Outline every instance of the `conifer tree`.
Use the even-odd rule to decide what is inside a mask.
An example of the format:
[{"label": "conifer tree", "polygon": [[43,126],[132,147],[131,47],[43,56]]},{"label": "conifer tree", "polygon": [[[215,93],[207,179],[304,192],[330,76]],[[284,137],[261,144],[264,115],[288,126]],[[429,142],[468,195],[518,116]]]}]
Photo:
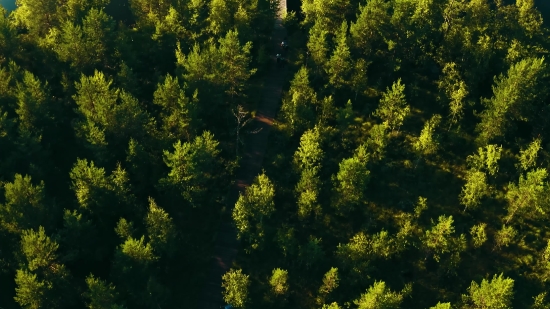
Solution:
[{"label": "conifer tree", "polygon": [[223,275],[222,280],[222,287],[224,288],[223,295],[224,301],[229,304],[230,304],[236,308],[245,308],[249,300],[249,293],[248,288],[250,284],[249,275],[244,274],[241,269],[236,270],[232,269]]},{"label": "conifer tree", "polygon": [[487,108],[480,114],[481,122],[477,125],[476,129],[479,134],[477,141],[480,145],[486,145],[494,139],[503,136],[507,131],[511,119],[526,120],[532,119],[535,111],[534,107],[540,104],[541,100],[546,97],[546,93],[541,87],[543,78],[547,75],[546,70],[546,65],[543,58],[528,58],[512,65],[505,76],[501,75],[495,79],[495,84],[493,87],[493,96],[488,100],[483,101]]},{"label": "conifer tree", "polygon": [[514,294],[513,288],[514,286],[514,280],[509,278],[504,278],[502,274],[498,275],[494,275],[491,280],[483,279],[480,285],[473,280],[468,290],[468,295],[462,295],[463,301],[467,304],[467,308],[494,308],[505,309],[512,308],[511,304]]},{"label": "conifer tree", "polygon": [[3,185],[4,197],[5,202],[2,206],[0,203],[0,222],[3,228],[12,233],[21,233],[23,230],[36,228],[40,225],[49,227],[51,223],[48,213],[48,206],[46,200],[44,181],[37,184],[32,184],[32,179],[29,175],[24,176],[16,174],[13,182],[8,182]]},{"label": "conifer tree", "polygon": [[310,85],[308,69],[306,67],[301,67],[292,80],[288,94],[283,99],[281,110],[281,116],[284,122],[288,127],[290,135],[299,134],[312,127],[315,116],[313,109],[313,105],[317,103],[316,94]]},{"label": "conifer tree", "polygon": [[256,69],[250,69],[252,42],[248,42],[243,45],[240,44],[238,31],[230,30],[224,37],[219,39],[218,62],[221,64],[217,75],[221,79],[227,94],[232,98],[241,94],[245,88],[246,82],[256,71]]},{"label": "conifer tree", "polygon": [[164,162],[170,169],[169,174],[164,178],[160,180],[161,187],[174,191],[183,196],[188,203],[194,207],[199,207],[212,201],[212,186],[215,185],[218,178],[219,165],[218,156],[220,152],[219,148],[219,143],[210,132],[204,131],[201,136],[197,136],[193,142],[188,142],[182,143],[179,141],[173,145],[174,152],[164,150]]},{"label": "conifer tree", "polygon": [[340,88],[347,84],[350,78],[350,74],[352,69],[352,62],[348,44],[348,38],[347,34],[348,28],[348,23],[344,20],[336,37],[337,45],[326,65],[325,70],[329,77],[329,81],[332,86],[336,88]]},{"label": "conifer tree", "polygon": [[522,215],[535,211],[541,213],[545,213],[546,204],[545,203],[546,192],[549,188],[548,182],[545,181],[547,177],[547,170],[540,168],[533,171],[528,172],[526,176],[522,175],[520,176],[518,184],[513,183],[509,183],[506,198],[508,202],[508,215],[506,220],[507,224],[515,215]]},{"label": "conifer tree", "polygon": [[261,248],[264,241],[265,229],[264,218],[268,219],[275,210],[274,198],[275,194],[274,186],[267,176],[262,173],[255,178],[254,183],[245,190],[245,193],[240,195],[235,205],[232,216],[238,231],[237,234],[239,239],[244,239],[250,245],[252,249],[257,249]]},{"label": "conifer tree", "polygon": [[486,181],[486,173],[476,170],[469,170],[466,177],[467,181],[463,187],[459,197],[461,205],[464,205],[465,209],[468,208],[472,209],[477,207],[481,202],[482,198],[489,195],[489,187]]},{"label": "conifer tree", "polygon": [[370,172],[367,168],[368,159],[368,155],[364,146],[360,146],[353,157],[342,160],[339,165],[338,173],[333,177],[336,194],[335,206],[342,212],[346,212],[355,208],[358,204],[362,202],[365,196],[365,190],[369,180],[369,176]]},{"label": "conifer tree", "polygon": [[178,140],[184,138],[189,141],[193,138],[198,127],[198,92],[196,91],[192,99],[185,96],[184,89],[181,89],[177,76],[174,78],[168,74],[163,83],[159,83],[155,92],[153,102],[161,107],[160,117],[163,124],[163,129],[165,133],[170,140]]},{"label": "conifer tree", "polygon": [[278,268],[277,268],[272,271],[272,275],[269,283],[271,284],[272,290],[274,294],[284,296],[288,291],[288,272],[289,271]]},{"label": "conifer tree", "polygon": [[394,292],[389,289],[384,281],[376,281],[372,286],[367,289],[366,293],[361,294],[360,298],[353,302],[358,306],[359,309],[399,309],[405,295],[408,295],[406,290],[399,292]]},{"label": "conifer tree", "polygon": [[380,105],[374,113],[374,115],[380,118],[385,122],[387,121],[389,127],[392,131],[399,128],[403,123],[404,119],[410,114],[410,108],[405,99],[405,93],[404,95],[405,86],[401,82],[401,78],[396,81],[398,82],[394,82],[391,89],[387,88],[380,101]]}]

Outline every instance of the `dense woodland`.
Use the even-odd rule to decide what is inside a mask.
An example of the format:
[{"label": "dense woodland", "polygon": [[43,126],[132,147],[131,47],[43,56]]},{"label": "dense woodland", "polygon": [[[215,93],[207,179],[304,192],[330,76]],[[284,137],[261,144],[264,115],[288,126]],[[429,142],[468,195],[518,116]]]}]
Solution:
[{"label": "dense woodland", "polygon": [[550,308],[550,176],[550,67],[548,61],[550,33],[532,0],[304,0],[300,8],[283,16],[290,47],[287,57],[287,83],[261,172],[234,205],[228,205],[228,194],[248,136],[255,130],[246,120],[254,115],[268,70],[274,66],[275,47],[270,43],[278,3],[268,0],[182,0],[178,1],[112,0],[17,0],[18,8],[9,14],[3,9],[0,20],[0,308],[86,308],[93,309],[196,308],[222,212],[230,211],[242,245],[236,263],[222,279],[225,300],[238,308],[358,308],[363,309]]}]

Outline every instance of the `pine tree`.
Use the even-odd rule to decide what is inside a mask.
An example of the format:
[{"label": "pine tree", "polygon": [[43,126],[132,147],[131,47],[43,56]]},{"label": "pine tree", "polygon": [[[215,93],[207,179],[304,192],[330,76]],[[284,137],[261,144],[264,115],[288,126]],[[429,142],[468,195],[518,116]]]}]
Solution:
[{"label": "pine tree", "polygon": [[367,289],[366,293],[361,294],[360,298],[353,302],[358,306],[359,309],[396,309],[400,308],[400,306],[406,293],[405,291],[399,292],[401,293],[391,291],[386,285],[385,281],[376,281],[372,286]]},{"label": "pine tree", "polygon": [[485,231],[487,224],[485,223],[480,223],[482,224],[475,225],[471,228],[470,232],[472,236],[472,242],[474,247],[477,248],[481,247],[487,240],[487,236]]},{"label": "pine tree", "polygon": [[458,238],[453,237],[455,230],[453,224],[453,220],[452,216],[443,216],[438,217],[438,223],[433,225],[431,229],[426,231],[424,236],[422,238],[422,245],[437,262],[439,262],[444,254],[450,253],[462,250],[465,244],[465,237],[462,233]]},{"label": "pine tree", "polygon": [[172,256],[177,249],[176,243],[175,243],[177,235],[176,229],[172,219],[166,211],[158,206],[152,198],[149,199],[149,211],[145,219],[150,246],[159,254],[165,254],[170,257]]},{"label": "pine tree", "polygon": [[292,80],[288,94],[283,99],[281,110],[281,117],[288,128],[290,135],[300,134],[306,130],[313,127],[315,115],[313,108],[317,101],[315,91],[311,88],[309,80],[309,74],[306,67],[301,67]]},{"label": "pine tree", "polygon": [[526,120],[533,118],[535,111],[534,107],[538,105],[547,93],[542,89],[542,80],[547,75],[546,70],[546,65],[543,58],[527,58],[511,66],[506,75],[501,75],[495,79],[495,84],[493,87],[493,98],[483,101],[487,108],[480,114],[481,120],[476,129],[479,134],[477,140],[478,144],[485,145],[494,139],[505,135],[511,119]]},{"label": "pine tree", "polygon": [[338,268],[333,267],[323,276],[323,282],[320,288],[319,288],[317,300],[318,304],[326,303],[326,300],[329,294],[333,292],[339,285],[339,281],[340,281],[338,272]]},{"label": "pine tree", "polygon": [[348,39],[347,35],[348,27],[348,23],[344,20],[336,37],[337,45],[326,65],[325,70],[329,77],[329,81],[332,86],[336,88],[340,88],[348,84],[352,68],[352,62],[348,44]]},{"label": "pine tree", "polygon": [[214,0],[209,3],[209,15],[208,20],[209,24],[208,28],[210,33],[211,33],[215,36],[221,36],[229,31],[233,22],[233,14],[229,6],[229,2],[224,0]]},{"label": "pine tree", "polygon": [[505,309],[512,308],[511,304],[513,297],[514,280],[509,278],[504,278],[502,273],[498,276],[494,275],[490,281],[486,279],[482,280],[481,284],[477,284],[474,280],[468,289],[468,295],[463,295],[463,301],[467,304],[468,308],[486,308]]},{"label": "pine tree", "polygon": [[518,167],[521,171],[525,171],[536,166],[537,157],[539,152],[541,148],[541,140],[542,139],[538,138],[532,141],[527,148],[520,151],[519,162]]},{"label": "pine tree", "polygon": [[239,239],[244,239],[250,245],[252,249],[260,249],[264,241],[265,229],[263,220],[269,218],[275,210],[274,198],[275,192],[273,184],[265,174],[261,174],[255,178],[254,183],[245,190],[245,193],[240,195],[235,205],[232,216],[238,231],[237,235]]},{"label": "pine tree", "polygon": [[251,58],[250,54],[252,47],[252,41],[241,46],[239,39],[239,32],[230,30],[225,37],[219,39],[218,59],[220,66],[218,73],[219,78],[221,79],[227,94],[232,98],[236,96],[241,95],[245,88],[246,82],[256,71],[256,69],[250,69]]},{"label": "pine tree", "polygon": [[236,308],[246,308],[246,305],[249,300],[248,292],[248,288],[250,284],[249,277],[248,275],[243,274],[241,269],[236,270],[232,269],[223,275],[222,280],[222,287],[224,288],[223,295],[224,301],[229,304],[230,304]]},{"label": "pine tree", "polygon": [[464,211],[468,208],[472,209],[477,207],[481,202],[482,198],[489,195],[489,187],[486,180],[486,173],[476,170],[469,170],[466,177],[467,181],[463,187],[459,197],[461,204],[465,207]]},{"label": "pine tree", "polygon": [[315,65],[316,69],[316,73],[319,74],[322,67],[327,63],[328,45],[327,37],[328,33],[318,21],[313,26],[309,31],[309,35],[307,45],[308,53],[313,61]]},{"label": "pine tree", "polygon": [[508,247],[512,242],[517,235],[517,231],[511,226],[507,226],[504,224],[501,229],[496,232],[495,235],[495,246],[493,250],[495,249],[499,249],[503,247]]},{"label": "pine tree", "polygon": [[159,83],[155,92],[153,102],[162,108],[160,116],[165,134],[172,140],[179,140],[184,138],[189,141],[194,137],[199,126],[198,111],[198,92],[196,91],[192,99],[185,96],[184,89],[181,89],[177,76],[174,78],[168,74],[163,83]]},{"label": "pine tree", "polygon": [[507,224],[515,215],[524,215],[535,211],[541,213],[545,213],[544,203],[545,193],[549,188],[548,182],[545,181],[547,177],[547,170],[540,168],[533,171],[528,172],[526,176],[521,175],[518,184],[513,183],[509,183],[506,198],[508,202],[508,215],[506,220]]},{"label": "pine tree", "polygon": [[413,145],[414,150],[416,151],[419,158],[435,153],[438,149],[439,143],[437,136],[435,136],[435,132],[441,120],[441,115],[436,114],[425,123],[420,135],[416,140]]},{"label": "pine tree", "polygon": [[353,209],[363,201],[366,188],[369,181],[369,176],[370,172],[367,168],[368,158],[365,147],[360,146],[353,157],[342,160],[339,165],[338,173],[333,177],[337,199],[335,205],[340,211],[345,212]]},{"label": "pine tree", "polygon": [[3,186],[5,203],[0,206],[0,222],[3,228],[12,233],[21,233],[21,231],[28,229],[37,228],[40,224],[49,227],[52,222],[48,211],[48,206],[46,202],[45,186],[43,181],[34,186],[30,176],[24,176],[16,174],[13,182],[4,184]]},{"label": "pine tree", "polygon": [[212,186],[216,185],[216,181],[219,176],[219,170],[220,166],[218,156],[220,152],[219,148],[219,143],[210,132],[204,131],[201,136],[197,136],[193,142],[188,142],[182,143],[179,141],[173,145],[174,152],[164,150],[164,162],[170,169],[168,176],[160,180],[161,187],[176,191],[183,196],[187,202],[194,207],[198,207],[213,201],[216,195],[212,191]]},{"label": "pine tree", "polygon": [[374,113],[374,115],[380,118],[385,122],[387,121],[389,127],[392,131],[399,128],[403,123],[404,119],[410,114],[410,108],[405,99],[405,93],[404,95],[405,86],[401,82],[401,78],[396,81],[398,82],[394,82],[391,89],[389,87],[383,95],[378,108]]},{"label": "pine tree", "polygon": [[269,282],[272,288],[272,292],[277,295],[284,296],[288,291],[288,272],[289,271],[278,268],[277,268],[272,271],[272,275],[270,280]]},{"label": "pine tree", "polygon": [[466,161],[472,170],[483,171],[493,176],[497,173],[499,168],[498,163],[500,159],[502,151],[502,146],[492,145],[487,145],[484,147],[478,147],[478,153],[467,157]]},{"label": "pine tree", "polygon": [[88,290],[83,294],[87,300],[87,309],[121,309],[125,308],[116,303],[118,298],[118,294],[115,289],[114,285],[98,278],[96,278],[91,274],[85,279],[87,286]]},{"label": "pine tree", "polygon": [[389,11],[390,7],[390,3],[380,0],[370,0],[372,1],[367,1],[365,5],[359,5],[359,13],[355,22],[351,22],[350,31],[351,37],[354,47],[360,49],[364,54],[369,55],[374,53],[373,47],[377,45],[378,41],[382,40],[386,35],[385,33],[389,25],[390,19]]}]

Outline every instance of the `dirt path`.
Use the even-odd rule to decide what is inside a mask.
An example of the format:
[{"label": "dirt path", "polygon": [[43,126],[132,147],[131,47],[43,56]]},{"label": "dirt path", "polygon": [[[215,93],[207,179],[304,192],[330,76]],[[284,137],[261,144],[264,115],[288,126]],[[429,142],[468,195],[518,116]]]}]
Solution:
[{"label": "dirt path", "polygon": [[[236,230],[231,219],[231,212],[240,192],[250,185],[254,178],[260,173],[263,159],[274,117],[279,108],[286,69],[277,67],[273,65],[267,73],[263,95],[263,99],[259,106],[254,121],[250,126],[261,129],[258,133],[249,135],[245,139],[244,151],[242,165],[237,174],[237,179],[228,199],[228,210],[222,215],[220,227],[208,276],[199,305],[199,309],[219,309],[223,302],[222,297],[221,277],[231,266],[237,254],[239,242],[236,238]],[[279,15],[272,36],[272,44],[276,49],[287,33],[281,21],[282,12],[286,11],[286,0],[280,0]]]}]

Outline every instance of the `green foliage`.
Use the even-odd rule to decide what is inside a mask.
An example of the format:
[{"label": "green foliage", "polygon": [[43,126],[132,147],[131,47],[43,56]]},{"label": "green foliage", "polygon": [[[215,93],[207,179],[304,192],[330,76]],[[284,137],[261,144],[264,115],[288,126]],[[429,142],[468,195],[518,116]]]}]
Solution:
[{"label": "green foliage", "polygon": [[125,218],[120,218],[115,228],[115,230],[116,234],[123,240],[127,240],[125,239],[131,238],[135,231],[134,232],[134,227],[132,222],[128,222]]},{"label": "green foliage", "polygon": [[531,309],[546,309],[550,308],[550,304],[546,303],[545,300],[547,292],[543,292],[534,297],[533,298],[534,302],[532,306],[531,305]]},{"label": "green foliage", "polygon": [[430,307],[430,309],[451,309],[451,304],[449,302],[445,303],[438,302],[436,305],[437,306]]},{"label": "green foliage", "polygon": [[324,275],[323,280],[323,282],[320,288],[319,287],[317,302],[321,304],[326,302],[326,300],[327,296],[335,290],[339,285],[339,281],[340,281],[338,272],[338,268],[333,267]]},{"label": "green foliage", "polygon": [[535,170],[528,172],[526,176],[522,175],[520,176],[518,184],[513,183],[509,183],[506,195],[506,199],[508,202],[508,215],[506,219],[508,223],[515,215],[526,215],[533,211],[536,211],[543,214],[546,213],[546,193],[549,188],[548,184],[545,180],[547,177],[547,170],[540,168]]},{"label": "green foliage", "polygon": [[467,182],[463,187],[459,197],[461,204],[464,205],[465,209],[468,208],[473,209],[480,205],[482,198],[489,195],[489,186],[488,186],[485,173],[474,169],[468,171],[466,176]]},{"label": "green foliage", "polygon": [[410,108],[405,99],[405,85],[401,83],[401,78],[396,81],[398,82],[394,82],[391,89],[387,88],[386,92],[382,96],[379,106],[374,113],[374,115],[382,119],[382,121],[387,122],[389,127],[392,131],[401,127],[403,122],[410,112]]},{"label": "green foliage", "polygon": [[230,28],[232,16],[233,15],[228,5],[229,4],[227,1],[219,0],[214,0],[210,2],[209,8],[210,10],[208,19],[209,25],[209,31],[216,36],[220,36],[228,31]]},{"label": "green foliage", "polygon": [[116,304],[116,301],[118,297],[118,293],[115,291],[115,287],[111,283],[107,283],[99,278],[95,278],[93,275],[89,275],[86,279],[86,282],[88,290],[84,293],[84,297],[88,300],[87,304],[87,308],[92,309],[122,309],[123,307]]},{"label": "green foliage", "polygon": [[[117,219],[121,215],[131,212],[135,210],[133,195],[130,193],[129,180],[125,171],[119,166],[108,177],[105,173],[105,169],[96,167],[93,161],[77,159],[77,161],[70,172],[70,176],[72,181],[72,188],[76,196],[79,206],[84,214],[92,216],[103,225],[107,225]],[[117,205],[117,207],[112,206]]]},{"label": "green foliage", "polygon": [[322,308],[323,309],[340,309],[341,307],[335,302],[332,303],[327,305],[328,304],[324,304]]},{"label": "green foliage", "polygon": [[390,18],[389,11],[391,4],[382,0],[375,0],[371,1],[367,1],[364,5],[360,3],[356,21],[351,23],[350,29],[350,33],[355,46],[362,49],[364,53],[370,54],[373,53],[372,47],[376,45],[377,41],[381,40],[385,36],[386,28]]},{"label": "green foliage", "polygon": [[288,272],[289,271],[278,268],[277,268],[273,270],[272,275],[269,282],[272,288],[273,293],[277,295],[285,295],[288,291]]},{"label": "green foliage", "polygon": [[400,293],[391,291],[386,285],[385,281],[376,281],[372,286],[367,289],[366,293],[361,294],[360,298],[353,302],[358,306],[359,309],[398,309],[403,301],[404,293],[402,292]]},{"label": "green foliage", "polygon": [[326,72],[328,75],[330,84],[336,88],[340,88],[349,83],[350,75],[352,67],[352,61],[347,41],[348,41],[347,34],[348,28],[348,24],[345,20],[341,26],[336,38],[337,43],[336,47],[326,65]]},{"label": "green foliage", "polygon": [[316,22],[313,26],[309,31],[309,35],[307,45],[308,52],[317,68],[316,72],[319,74],[320,69],[325,62],[326,64],[329,51],[328,43],[327,39],[328,33],[320,23]]},{"label": "green foliage", "polygon": [[462,233],[459,237],[454,237],[453,235],[455,231],[453,224],[453,217],[443,215],[438,218],[438,223],[433,225],[431,229],[426,231],[424,236],[422,238],[422,245],[437,262],[441,261],[442,256],[448,253],[457,253],[464,250],[465,242],[465,237]]},{"label": "green foliage", "polygon": [[495,235],[495,248],[499,249],[503,247],[507,247],[513,242],[517,235],[517,231],[511,226],[507,226],[504,224],[501,229],[496,232]]},{"label": "green foliage", "polygon": [[16,292],[15,300],[22,308],[27,309],[38,309],[43,307],[46,302],[44,295],[48,289],[48,287],[44,282],[37,279],[37,275],[27,271],[23,270],[17,270],[15,281],[17,286],[15,290]]},{"label": "green foliage", "polygon": [[289,258],[294,256],[296,254],[298,246],[297,240],[294,234],[295,230],[294,228],[290,228],[284,224],[282,227],[278,229],[275,237],[275,241],[281,250],[285,258]]},{"label": "green foliage", "polygon": [[436,152],[439,146],[439,142],[434,134],[435,131],[439,124],[441,120],[441,116],[436,114],[426,122],[423,128],[419,137],[415,141],[413,145],[414,150],[420,155],[418,156],[424,156],[432,154]]},{"label": "green foliage", "polygon": [[33,185],[30,176],[23,176],[17,173],[13,182],[3,184],[5,203],[0,206],[0,222],[3,228],[13,233],[20,233],[22,230],[35,228],[42,224],[49,225],[48,215],[48,211],[45,199],[45,195],[44,182],[41,182],[37,185]]},{"label": "green foliage", "polygon": [[341,211],[345,212],[354,208],[363,201],[366,188],[368,184],[370,171],[367,169],[368,157],[365,147],[359,147],[358,150],[354,156],[350,158],[342,160],[339,165],[338,173],[333,177],[337,200],[336,200],[334,205]]},{"label": "green foliage", "polygon": [[369,136],[367,140],[367,146],[372,155],[373,159],[380,160],[384,158],[386,147],[389,141],[389,131],[388,133],[389,126],[387,120],[381,124],[374,125],[369,132]]},{"label": "green foliage", "polygon": [[306,269],[310,269],[317,266],[318,263],[323,259],[325,254],[321,244],[322,239],[310,236],[309,241],[304,245],[299,247],[299,255],[298,260],[301,264],[305,266]]},{"label": "green foliage", "polygon": [[381,232],[373,235],[368,235],[363,232],[359,232],[352,237],[347,244],[339,244],[336,251],[336,255],[342,264],[344,269],[350,271],[358,277],[364,277],[369,269],[371,262],[378,258],[388,259],[397,253],[400,248],[396,244],[395,238],[391,237],[387,231],[382,230]]},{"label": "green foliage", "polygon": [[466,160],[468,164],[472,169],[480,171],[485,171],[489,174],[493,176],[498,172],[498,161],[500,160],[502,151],[502,146],[492,145],[485,145],[487,146],[478,148],[478,153],[473,155],[468,156]]},{"label": "green foliage", "polygon": [[539,152],[541,148],[541,139],[539,138],[532,141],[526,149],[520,151],[519,163],[519,167],[521,171],[525,171],[536,166],[536,162]]},{"label": "green foliage", "polygon": [[417,204],[414,209],[414,214],[416,218],[419,218],[422,213],[426,210],[428,209],[427,202],[427,198],[420,196],[419,197],[417,203]]},{"label": "green foliage", "polygon": [[[537,266],[538,270],[536,275],[540,281],[544,283],[550,280],[550,241],[549,239],[546,246],[540,255],[539,259],[537,262]],[[542,296],[542,300],[538,302],[542,302],[545,296]]]},{"label": "green foliage", "polygon": [[301,170],[316,168],[320,168],[320,162],[323,157],[323,151],[321,148],[321,138],[319,128],[315,127],[314,129],[308,130],[301,136],[300,141],[300,145],[294,155],[294,160]]},{"label": "green foliage", "polygon": [[173,78],[169,73],[164,80],[164,83],[157,84],[157,89],[154,93],[154,103],[162,108],[161,117],[163,125],[163,129],[165,133],[170,140],[179,140],[184,139],[191,140],[199,126],[197,117],[198,107],[198,92],[196,92],[191,99],[185,96],[184,89],[181,88],[177,77]]},{"label": "green foliage", "polygon": [[297,198],[298,212],[300,218],[305,218],[313,211],[320,213],[320,207],[318,203],[319,190],[321,183],[320,179],[318,175],[318,168],[312,168],[310,169],[304,169],[301,173],[300,179],[297,185],[295,190],[298,196]]},{"label": "green foliage", "polygon": [[214,184],[217,178],[218,158],[220,151],[218,148],[219,143],[209,131],[205,131],[201,136],[197,136],[193,142],[188,142],[182,143],[179,141],[174,143],[174,152],[164,151],[164,162],[170,169],[168,176],[160,180],[160,184],[177,192],[181,192],[186,201],[194,207],[201,206],[209,201],[207,190],[210,186]]},{"label": "green foliage", "polygon": [[31,230],[23,230],[21,238],[21,251],[25,258],[26,262],[21,265],[24,269],[18,269],[15,280],[17,285],[15,299],[19,304],[25,308],[40,308],[44,307],[69,308],[74,304],[73,292],[68,284],[69,278],[69,273],[63,264],[58,263],[57,258],[58,243],[45,234],[44,228],[40,226],[37,231]]},{"label": "green foliage", "polygon": [[323,26],[323,29],[328,31],[331,33],[335,33],[345,17],[345,15],[350,8],[351,5],[350,0],[341,0],[326,2],[319,0],[307,0],[302,3],[301,9],[305,16],[303,23],[305,24],[318,23]]},{"label": "green foliage", "polygon": [[32,34],[38,36],[42,36],[48,32],[53,26],[57,25],[59,16],[55,14],[58,8],[57,0],[36,1],[34,0],[18,0],[17,5],[18,7],[14,14],[16,24],[26,28]]},{"label": "green foliage", "polygon": [[529,58],[520,61],[511,66],[506,75],[501,75],[495,79],[495,84],[493,87],[493,97],[489,100],[483,100],[487,108],[480,114],[481,122],[477,125],[476,129],[479,134],[477,140],[478,144],[485,145],[494,139],[505,135],[511,119],[526,120],[531,120],[536,112],[534,108],[545,96],[545,91],[539,91],[542,81],[546,75],[546,65],[543,58]]},{"label": "green foliage", "polygon": [[468,289],[468,295],[463,295],[463,301],[468,304],[466,308],[476,308],[499,309],[503,309],[512,308],[511,304],[514,294],[513,288],[514,286],[514,280],[509,278],[504,278],[502,273],[498,276],[494,275],[490,281],[486,279],[482,280],[481,285],[473,281]]},{"label": "green foliage", "polygon": [[230,304],[236,308],[245,308],[247,303],[249,299],[249,293],[248,288],[250,284],[249,277],[248,275],[242,273],[241,269],[236,270],[232,269],[223,275],[222,280],[222,287],[224,288],[223,295],[224,301],[229,304]]},{"label": "green foliage", "polygon": [[[220,66],[218,75],[226,89],[226,93],[232,97],[234,96],[241,95],[245,87],[247,81],[258,69],[250,69],[252,42],[241,45],[239,39],[239,33],[236,31],[228,31],[225,37],[224,37],[219,40],[220,45],[218,50],[218,54]],[[215,2],[218,0],[212,0]]]},{"label": "green foliage", "polygon": [[19,130],[24,132],[33,133],[40,137],[46,121],[48,120],[50,112],[48,106],[48,97],[49,95],[47,89],[48,85],[47,82],[43,84],[31,73],[25,70],[22,83],[17,83],[17,89],[16,93],[17,101],[17,107],[16,112],[19,117]]},{"label": "green foliage", "polygon": [[44,227],[40,226],[37,233],[33,230],[23,230],[21,238],[21,249],[27,261],[27,266],[30,271],[34,271],[40,268],[42,269],[50,266],[56,260],[56,252],[59,246],[58,244],[45,234]]},{"label": "green foliage", "polygon": [[282,118],[287,126],[291,135],[298,134],[312,127],[312,123],[314,120],[314,114],[312,106],[317,102],[316,95],[309,83],[309,74],[306,67],[301,67],[292,80],[288,94],[284,96],[282,103],[281,110]]},{"label": "green foliage", "polygon": [[474,248],[478,248],[482,246],[487,240],[486,229],[487,224],[485,223],[480,223],[482,224],[475,225],[471,227],[470,233],[472,237],[472,243],[474,247]]},{"label": "green foliage", "polygon": [[254,179],[254,183],[245,190],[245,193],[240,195],[233,210],[232,216],[238,231],[237,235],[239,239],[245,239],[251,245],[252,249],[256,249],[260,248],[263,241],[265,230],[263,221],[264,217],[268,218],[275,210],[274,198],[275,194],[274,186],[266,175],[263,173]]},{"label": "green foliage", "polygon": [[151,197],[149,200],[149,211],[145,219],[148,234],[151,246],[157,253],[163,253],[172,254],[176,249],[176,230],[171,218],[165,210],[158,206]]},{"label": "green foliage", "polygon": [[66,248],[61,260],[68,261],[73,261],[81,259],[85,260],[95,258],[95,249],[99,240],[96,228],[92,221],[86,218],[76,210],[72,211],[65,209],[63,219],[63,229],[58,233],[61,249]]},{"label": "green foliage", "polygon": [[469,95],[468,89],[459,72],[456,63],[452,62],[445,64],[443,71],[444,75],[438,83],[438,87],[443,93],[445,97],[445,101],[448,103],[449,113],[449,121],[450,125],[455,125],[461,120],[464,114],[465,100]]}]

